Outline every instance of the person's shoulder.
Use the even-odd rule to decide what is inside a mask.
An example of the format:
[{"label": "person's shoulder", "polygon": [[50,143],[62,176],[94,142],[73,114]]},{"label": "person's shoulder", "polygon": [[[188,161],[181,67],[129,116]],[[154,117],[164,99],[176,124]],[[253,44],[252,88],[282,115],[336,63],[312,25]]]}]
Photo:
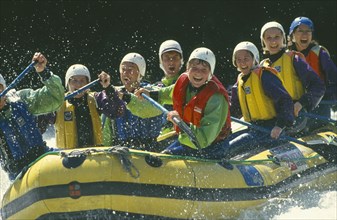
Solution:
[{"label": "person's shoulder", "polygon": [[300,51],[290,50],[285,50],[287,51],[283,54],[285,54],[289,56],[297,59],[299,58],[305,61],[306,59],[303,53],[299,52]]},{"label": "person's shoulder", "polygon": [[327,48],[321,45],[317,45],[317,47],[318,55],[322,55],[322,54],[326,55],[330,57],[330,54]]},{"label": "person's shoulder", "polygon": [[219,92],[215,92],[217,93],[212,94],[209,100],[211,102],[218,103],[220,104],[226,101],[226,99],[223,93]]}]

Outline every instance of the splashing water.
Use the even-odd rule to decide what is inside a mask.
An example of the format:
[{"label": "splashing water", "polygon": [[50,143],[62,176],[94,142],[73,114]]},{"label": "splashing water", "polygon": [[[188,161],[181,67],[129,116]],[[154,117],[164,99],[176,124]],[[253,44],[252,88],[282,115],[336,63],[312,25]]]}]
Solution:
[{"label": "splashing water", "polygon": [[[238,218],[238,220],[252,219],[269,220],[267,219],[280,220],[295,220],[307,219],[312,220],[321,219],[328,220],[337,219],[337,183],[327,188],[321,190],[307,189],[301,192],[291,193],[289,197],[283,198],[275,198],[271,199],[266,203],[259,207],[243,211]],[[0,199],[2,200],[4,194],[10,185],[10,182],[5,172],[0,168]],[[54,127],[49,127],[43,136],[49,147],[55,147]]]}]

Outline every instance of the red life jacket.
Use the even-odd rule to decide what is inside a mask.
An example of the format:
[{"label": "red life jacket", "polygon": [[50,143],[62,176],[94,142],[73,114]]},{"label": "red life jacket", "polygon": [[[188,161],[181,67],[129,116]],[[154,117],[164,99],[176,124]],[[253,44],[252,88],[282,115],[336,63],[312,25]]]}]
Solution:
[{"label": "red life jacket", "polygon": [[306,60],[312,68],[319,76],[324,83],[325,81],[325,76],[322,71],[321,68],[320,64],[319,55],[321,47],[319,45],[315,45],[317,46],[312,47],[308,54],[307,53]]},{"label": "red life jacket", "polygon": [[[201,91],[199,92],[185,105],[187,87],[189,83],[189,81],[187,73],[183,73],[178,79],[175,85],[173,93],[173,108],[177,111],[184,122],[188,124],[192,123],[193,124],[200,128],[200,121],[203,116],[206,105],[209,99],[213,94],[217,93],[221,93],[225,98],[228,103],[228,113],[226,121],[221,131],[217,137],[214,142],[216,142],[225,138],[231,134],[231,122],[229,108],[229,101],[228,94],[226,90],[220,81],[213,75],[211,79]],[[179,132],[179,127],[175,126],[176,131]]]}]

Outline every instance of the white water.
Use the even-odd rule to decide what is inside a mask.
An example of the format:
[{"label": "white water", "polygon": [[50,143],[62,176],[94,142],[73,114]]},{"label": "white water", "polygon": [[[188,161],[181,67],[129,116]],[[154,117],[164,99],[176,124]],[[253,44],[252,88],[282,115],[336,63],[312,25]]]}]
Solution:
[{"label": "white water", "polygon": [[[315,220],[319,219],[324,220],[333,220],[337,219],[337,185],[333,185],[330,189],[325,189],[318,191],[311,189],[306,190],[299,193],[295,193],[286,198],[281,198],[271,199],[260,207],[250,210],[243,211],[238,219],[240,220],[253,219],[268,220],[266,219],[281,220],[299,220],[306,219]],[[0,168],[0,198],[2,198],[10,183],[6,174]],[[44,137],[47,142],[48,146],[55,147],[55,139],[53,135],[53,129],[49,128],[45,134]]]}]

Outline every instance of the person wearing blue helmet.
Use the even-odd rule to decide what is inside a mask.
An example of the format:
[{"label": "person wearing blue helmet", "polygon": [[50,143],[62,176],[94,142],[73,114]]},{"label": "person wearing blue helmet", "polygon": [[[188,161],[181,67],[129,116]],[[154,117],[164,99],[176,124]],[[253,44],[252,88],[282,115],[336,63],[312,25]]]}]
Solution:
[{"label": "person wearing blue helmet", "polygon": [[[306,60],[319,76],[324,83],[326,87],[326,91],[323,100],[332,101],[337,101],[337,68],[336,66],[330,57],[328,50],[313,39],[314,25],[311,19],[304,17],[296,17],[290,26],[288,40],[288,45],[289,49],[301,52],[306,56]],[[331,117],[330,105],[321,104],[315,109],[314,113],[325,116]],[[317,121],[310,121],[313,123],[312,128],[317,128],[323,125]]]},{"label": "person wearing blue helmet", "polygon": [[283,85],[292,98],[294,105],[294,113],[296,121],[296,125],[290,130],[287,131],[289,135],[302,135],[298,132],[302,131],[306,132],[308,128],[306,125],[307,118],[301,116],[300,111],[311,111],[315,109],[325,93],[325,86],[313,69],[307,63],[303,54],[299,52],[290,50],[286,51],[286,43],[285,32],[282,25],[275,21],[271,21],[266,23],[261,29],[260,37],[265,57],[265,59],[261,62],[262,66],[269,66],[275,68],[283,81]]}]

